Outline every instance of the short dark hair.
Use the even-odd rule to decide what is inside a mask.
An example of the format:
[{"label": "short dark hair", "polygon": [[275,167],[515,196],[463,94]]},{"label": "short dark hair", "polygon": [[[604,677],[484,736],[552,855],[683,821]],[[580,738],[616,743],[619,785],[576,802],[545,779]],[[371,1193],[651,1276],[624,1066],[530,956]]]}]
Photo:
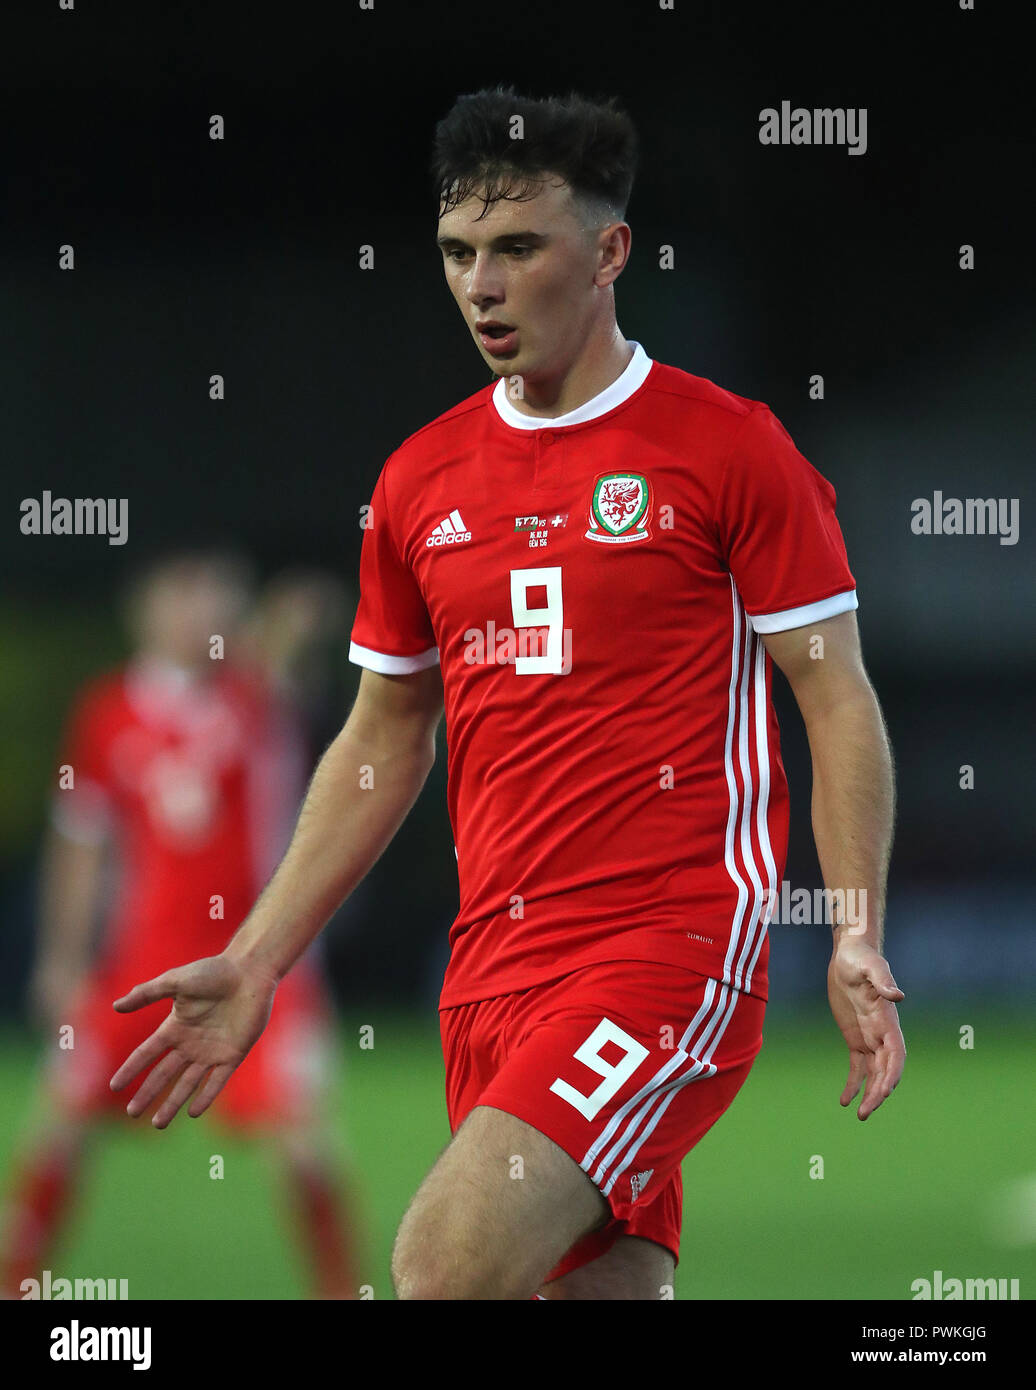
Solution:
[{"label": "short dark hair", "polygon": [[139,559],[124,573],[119,589],[119,596],[123,605],[131,607],[138,602],[144,593],[156,583],[185,578],[200,571],[206,571],[223,582],[250,593],[256,583],[253,567],[247,555],[230,545],[219,545],[200,539],[158,546]]},{"label": "short dark hair", "polygon": [[[578,94],[540,99],[520,95],[511,87],[497,86],[459,97],[447,115],[436,126],[432,169],[441,215],[477,193],[484,201],[482,216],[500,199],[522,200],[533,195],[549,173],[562,177],[578,200],[594,204],[613,217],[625,217],[636,168],[638,144],[635,126],[613,97],[591,100]],[[516,116],[523,118],[522,138],[511,138],[511,121]]]}]

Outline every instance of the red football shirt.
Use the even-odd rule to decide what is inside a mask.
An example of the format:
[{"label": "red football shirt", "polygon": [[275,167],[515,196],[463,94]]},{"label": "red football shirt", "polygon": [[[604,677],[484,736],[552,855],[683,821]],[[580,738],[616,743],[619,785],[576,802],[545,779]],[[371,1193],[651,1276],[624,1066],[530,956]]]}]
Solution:
[{"label": "red football shirt", "polygon": [[667,960],[765,998],[768,905],[779,891],[787,849],[788,797],[770,691],[771,664],[758,634],[803,626],[856,607],[855,585],[835,515],[834,489],[801,455],[769,408],[650,358],[637,343],[630,364],[611,386],[581,407],[556,419],[531,419],[514,409],[503,377],[415,433],[389,457],[375,486],[361,553],[361,598],[352,634],[351,660],[381,673],[407,673],[440,662],[445,693],[449,809],[456,846],[460,899],[441,1002],[443,1007],[517,991],[601,960]]},{"label": "red football shirt", "polygon": [[152,661],[134,663],[90,682],[74,705],[65,735],[61,761],[73,767],[74,785],[57,793],[52,814],[59,831],[75,839],[110,841],[118,852],[97,967],[137,981],[190,959],[219,952],[251,907],[283,847],[301,795],[305,771],[300,737],[288,713],[253,678],[220,667],[206,680],[191,679],[183,669]]}]

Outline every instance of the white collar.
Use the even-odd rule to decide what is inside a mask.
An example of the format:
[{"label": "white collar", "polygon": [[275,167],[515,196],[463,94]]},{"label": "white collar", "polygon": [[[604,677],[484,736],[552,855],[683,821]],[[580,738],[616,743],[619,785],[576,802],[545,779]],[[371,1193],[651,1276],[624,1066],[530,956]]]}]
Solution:
[{"label": "white collar", "polygon": [[504,423],[515,428],[526,430],[549,428],[553,429],[569,425],[579,424],[602,416],[627,400],[642,386],[654,364],[638,341],[627,340],[634,350],[632,358],[623,371],[609,386],[585,403],[562,415],[555,417],[532,417],[518,411],[507,397],[506,379],[501,377],[492,391],[492,402]]},{"label": "white collar", "polygon": [[145,718],[162,718],[183,705],[200,683],[196,673],[167,658],[150,654],[136,654],[125,667],[125,690],[130,703],[138,715]]}]

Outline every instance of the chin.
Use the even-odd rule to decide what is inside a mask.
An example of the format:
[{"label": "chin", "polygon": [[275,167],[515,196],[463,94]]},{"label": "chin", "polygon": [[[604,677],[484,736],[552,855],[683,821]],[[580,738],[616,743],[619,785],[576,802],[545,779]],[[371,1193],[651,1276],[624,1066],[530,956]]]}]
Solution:
[{"label": "chin", "polygon": [[476,336],[474,342],[480,356],[492,373],[498,376],[514,375],[516,369],[515,364],[526,359],[523,345],[519,344],[518,348],[508,356],[502,357],[494,356],[486,351]]},{"label": "chin", "polygon": [[495,375],[502,377],[513,376],[516,372],[515,364],[522,358],[519,350],[509,357],[503,358],[486,357],[487,364]]}]

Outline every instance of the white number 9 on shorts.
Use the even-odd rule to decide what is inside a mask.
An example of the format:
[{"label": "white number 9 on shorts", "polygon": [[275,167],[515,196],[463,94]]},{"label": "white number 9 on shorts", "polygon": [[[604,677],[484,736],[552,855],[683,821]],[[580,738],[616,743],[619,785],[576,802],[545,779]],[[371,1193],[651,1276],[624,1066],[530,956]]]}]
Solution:
[{"label": "white number 9 on shorts", "polygon": [[[649,1054],[649,1050],[607,1018],[603,1018],[590,1035],[574,1052],[574,1058],[601,1076],[603,1080],[588,1097],[560,1077],[556,1078],[549,1089],[574,1107],[588,1120],[592,1120],[633,1074]],[[609,1042],[623,1049],[625,1055],[617,1064],[606,1062],[600,1055],[601,1050]]]}]

